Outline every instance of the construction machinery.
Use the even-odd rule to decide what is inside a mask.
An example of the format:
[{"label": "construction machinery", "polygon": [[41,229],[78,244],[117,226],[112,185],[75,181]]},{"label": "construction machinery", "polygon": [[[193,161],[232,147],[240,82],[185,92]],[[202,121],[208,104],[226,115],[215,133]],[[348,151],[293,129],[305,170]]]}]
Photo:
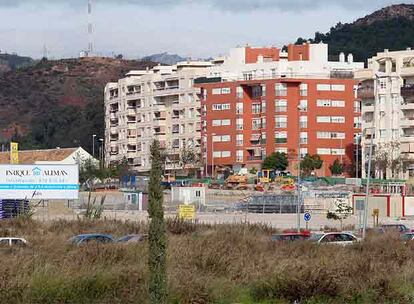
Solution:
[{"label": "construction machinery", "polygon": [[225,184],[225,189],[232,190],[245,190],[248,188],[247,183],[247,176],[243,175],[231,175],[226,179]]},{"label": "construction machinery", "polygon": [[266,169],[262,169],[264,170],[258,171],[257,175],[257,179],[258,183],[265,184],[267,184],[273,181],[276,175],[274,170]]}]

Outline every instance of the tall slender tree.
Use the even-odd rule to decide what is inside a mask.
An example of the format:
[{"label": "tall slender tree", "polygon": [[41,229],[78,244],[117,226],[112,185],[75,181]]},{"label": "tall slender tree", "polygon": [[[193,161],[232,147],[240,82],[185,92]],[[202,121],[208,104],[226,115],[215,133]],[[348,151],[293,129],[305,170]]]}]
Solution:
[{"label": "tall slender tree", "polygon": [[149,287],[150,303],[155,304],[164,304],[167,300],[167,289],[166,266],[166,231],[164,219],[163,202],[163,192],[161,187],[162,175],[162,164],[159,141],[154,140],[151,146],[151,168],[149,186],[149,204],[148,211],[150,220],[149,229],[149,264],[150,278]]}]

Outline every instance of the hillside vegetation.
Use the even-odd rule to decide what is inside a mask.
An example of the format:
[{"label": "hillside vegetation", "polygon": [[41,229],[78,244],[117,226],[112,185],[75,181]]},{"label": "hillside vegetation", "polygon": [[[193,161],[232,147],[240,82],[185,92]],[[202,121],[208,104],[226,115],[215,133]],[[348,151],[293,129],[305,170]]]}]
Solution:
[{"label": "hillside vegetation", "polygon": [[33,148],[48,148],[81,146],[91,150],[93,133],[102,138],[104,131],[103,93],[106,83],[117,80],[125,75],[128,71],[154,66],[152,62],[131,61],[118,59],[102,58],[84,58],[82,59],[69,59],[53,61],[43,60],[32,66],[5,73],[0,77],[0,128],[4,143],[12,139],[20,141],[22,149]]},{"label": "hillside vegetation", "polygon": [[366,62],[368,58],[385,49],[394,50],[403,50],[409,47],[414,47],[414,5],[410,4],[402,4],[400,5],[394,5],[384,8],[354,22],[345,24],[338,23],[335,27],[332,27],[328,33],[323,33],[317,32],[313,38],[309,39],[299,38],[296,43],[299,44],[309,40],[315,43],[323,42],[329,44],[329,54],[332,59],[336,59],[340,52],[353,53],[355,61]]},{"label": "hillside vegetation", "polygon": [[[396,237],[390,236],[374,237],[363,243],[348,247],[312,244],[307,242],[287,243],[277,243],[269,241],[273,230],[266,226],[254,225],[220,225],[212,226],[183,223],[176,220],[167,220],[168,254],[167,260],[168,286],[168,303],[180,304],[195,303],[245,304],[262,303],[340,304],[347,303],[363,304],[378,303],[414,303],[414,244],[405,244]],[[22,220],[0,222],[0,234],[25,237],[32,243],[30,248],[0,249],[0,296],[2,304],[30,303],[35,304],[74,303],[148,303],[148,242],[126,245],[109,244],[105,245],[91,244],[79,247],[68,245],[67,239],[76,234],[92,232],[110,233],[116,236],[132,233],[147,233],[147,224],[115,221],[59,221],[48,223]]]}]

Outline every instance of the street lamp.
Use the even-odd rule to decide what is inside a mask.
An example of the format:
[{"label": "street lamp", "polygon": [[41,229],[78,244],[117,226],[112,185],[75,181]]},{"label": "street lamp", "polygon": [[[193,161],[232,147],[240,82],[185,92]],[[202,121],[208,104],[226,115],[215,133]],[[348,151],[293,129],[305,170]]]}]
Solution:
[{"label": "street lamp", "polygon": [[368,170],[367,174],[366,189],[364,207],[363,229],[362,234],[362,238],[365,239],[366,235],[367,222],[368,204],[368,200],[369,190],[371,171],[372,155],[373,151],[374,137],[376,132],[375,127],[375,123],[376,103],[375,99],[377,96],[378,84],[379,80],[379,76],[375,73],[374,90],[374,112],[372,121],[370,145],[368,163]]},{"label": "street lamp", "polygon": [[95,137],[98,135],[94,134],[92,135],[93,139],[92,144],[93,144],[92,149],[92,156],[95,157]]},{"label": "street lamp", "polygon": [[103,159],[104,161],[104,139],[100,138],[99,140],[100,144],[100,156],[99,154],[101,167],[102,169],[104,166]]},{"label": "street lamp", "polygon": [[297,231],[300,232],[300,221],[301,207],[300,209],[301,203],[301,163],[301,150],[300,152],[301,146],[301,133],[300,116],[300,112],[304,110],[304,107],[299,104],[297,108],[298,110],[298,148],[297,159],[298,163],[297,167],[298,167],[297,188]]}]

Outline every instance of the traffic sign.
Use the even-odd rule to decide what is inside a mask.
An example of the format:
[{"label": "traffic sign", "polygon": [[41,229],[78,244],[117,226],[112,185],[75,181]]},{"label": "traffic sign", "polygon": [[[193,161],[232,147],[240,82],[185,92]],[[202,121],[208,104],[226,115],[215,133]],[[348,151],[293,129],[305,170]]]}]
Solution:
[{"label": "traffic sign", "polygon": [[307,213],[304,214],[304,220],[307,222],[311,220],[311,214],[307,212]]}]

